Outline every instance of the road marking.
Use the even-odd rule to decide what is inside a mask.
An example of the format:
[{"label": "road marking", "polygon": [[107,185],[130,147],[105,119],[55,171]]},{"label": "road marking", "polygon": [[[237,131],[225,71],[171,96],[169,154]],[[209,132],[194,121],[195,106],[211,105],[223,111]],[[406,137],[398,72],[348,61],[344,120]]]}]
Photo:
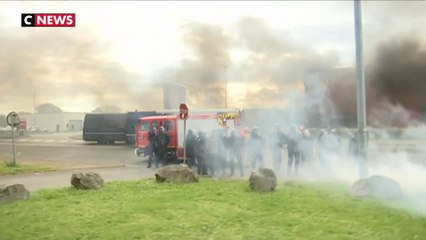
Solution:
[{"label": "road marking", "polygon": [[54,139],[47,139],[49,140],[45,140],[44,142],[49,143],[51,143],[55,141]]},{"label": "road marking", "polygon": [[33,139],[28,142],[33,142],[38,143],[36,142],[41,142],[44,140],[42,139]]}]

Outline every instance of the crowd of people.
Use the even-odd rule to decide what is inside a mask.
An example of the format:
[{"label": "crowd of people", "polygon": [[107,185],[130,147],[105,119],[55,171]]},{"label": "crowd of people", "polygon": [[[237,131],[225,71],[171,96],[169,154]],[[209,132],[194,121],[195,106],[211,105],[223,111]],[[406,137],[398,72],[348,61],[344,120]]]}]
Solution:
[{"label": "crowd of people", "polygon": [[[333,129],[324,129],[314,137],[309,130],[302,127],[292,126],[283,132],[279,125],[275,125],[273,131],[269,134],[262,134],[257,126],[250,130],[246,128],[240,130],[234,129],[231,130],[226,128],[216,129],[209,133],[192,129],[188,129],[185,139],[185,145],[186,163],[191,167],[195,167],[200,175],[228,175],[233,176],[237,169],[240,176],[244,176],[244,170],[249,168],[253,171],[257,169],[265,166],[265,153],[269,147],[272,158],[272,166],[277,175],[281,173],[283,157],[283,153],[287,152],[287,157],[286,175],[297,175],[301,167],[307,163],[317,160],[323,171],[329,171],[331,159],[338,157],[342,144],[341,136]],[[154,162],[157,167],[166,163],[167,151],[167,146],[169,142],[169,136],[164,132],[164,128],[161,128],[158,134],[154,128],[149,135],[149,141],[150,143],[145,155],[149,156],[148,161],[148,168]]]}]

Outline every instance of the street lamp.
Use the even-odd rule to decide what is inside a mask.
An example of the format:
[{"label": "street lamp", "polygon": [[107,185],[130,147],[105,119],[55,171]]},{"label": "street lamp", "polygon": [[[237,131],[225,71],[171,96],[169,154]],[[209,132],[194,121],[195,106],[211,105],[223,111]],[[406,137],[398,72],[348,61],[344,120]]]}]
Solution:
[{"label": "street lamp", "polygon": [[35,116],[36,108],[36,104],[35,106],[36,100],[36,94],[34,80],[33,83],[33,126],[36,126],[36,114]]},{"label": "street lamp", "polygon": [[225,69],[225,109],[227,109],[227,94],[228,90],[227,79],[227,70],[228,66],[226,65],[224,65]]},{"label": "street lamp", "polygon": [[360,177],[364,177],[368,176],[366,160],[367,162],[367,152],[366,146],[367,142],[366,125],[366,107],[365,84],[365,77],[363,59],[362,17],[361,16],[361,0],[354,0],[354,13],[355,31],[356,53],[356,64],[357,86],[357,122],[358,128],[356,136],[357,138],[357,147],[359,170]]}]

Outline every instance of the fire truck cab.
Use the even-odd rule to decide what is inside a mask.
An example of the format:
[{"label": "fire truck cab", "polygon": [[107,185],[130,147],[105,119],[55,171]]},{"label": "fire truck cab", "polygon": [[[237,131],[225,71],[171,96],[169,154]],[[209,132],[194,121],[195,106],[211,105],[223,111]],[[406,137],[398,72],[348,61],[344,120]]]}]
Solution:
[{"label": "fire truck cab", "polygon": [[[168,147],[168,162],[173,163],[178,163],[183,161],[184,153],[184,124],[185,120],[180,119],[177,113],[176,114],[157,116],[143,117],[138,120],[135,130],[136,137],[135,148],[135,154],[139,156],[143,155],[145,148],[149,145],[148,137],[149,131],[155,128],[159,131],[161,126],[164,126],[165,132],[169,135],[170,139]],[[227,109],[222,111],[221,110],[191,111],[186,121],[186,132],[189,129],[193,129],[196,131],[203,131],[209,133],[216,129],[225,128],[230,129],[237,128],[240,124],[240,112],[238,109],[234,110]]]}]

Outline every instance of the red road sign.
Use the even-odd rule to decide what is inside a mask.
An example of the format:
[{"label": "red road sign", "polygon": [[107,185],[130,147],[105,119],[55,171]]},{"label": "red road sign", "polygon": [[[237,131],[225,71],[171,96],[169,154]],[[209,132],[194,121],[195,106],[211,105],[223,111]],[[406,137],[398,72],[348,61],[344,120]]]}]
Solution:
[{"label": "red road sign", "polygon": [[180,119],[187,119],[188,117],[188,108],[186,104],[185,103],[181,103],[179,107],[180,111],[179,115]]}]

